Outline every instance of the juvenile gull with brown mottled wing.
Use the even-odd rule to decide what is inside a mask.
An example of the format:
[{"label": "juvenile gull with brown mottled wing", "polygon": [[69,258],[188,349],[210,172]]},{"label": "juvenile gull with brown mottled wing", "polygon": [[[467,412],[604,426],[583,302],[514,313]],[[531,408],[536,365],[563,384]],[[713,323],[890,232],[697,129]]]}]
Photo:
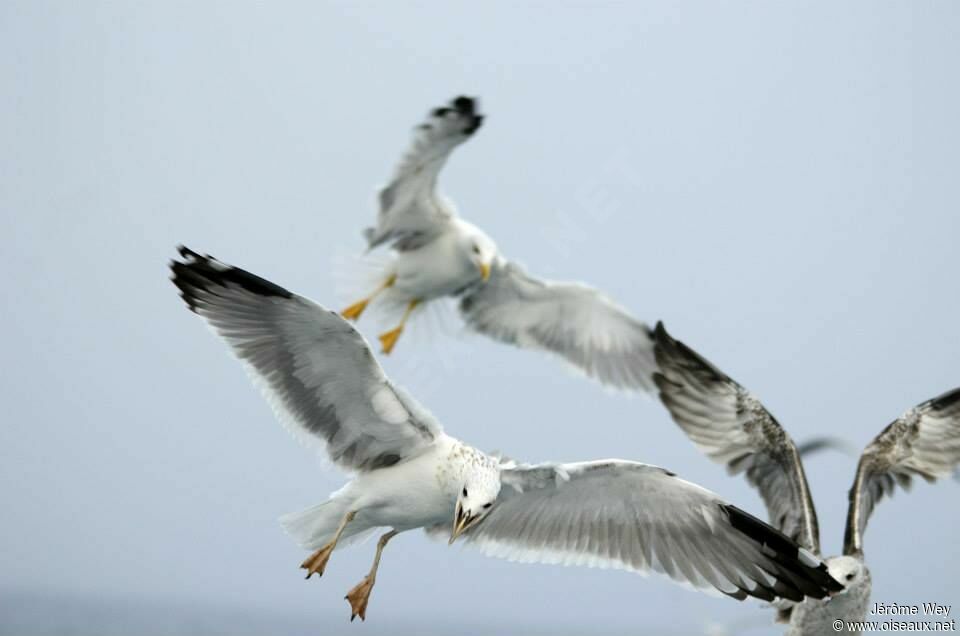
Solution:
[{"label": "juvenile gull with brown mottled wing", "polygon": [[[656,356],[660,371],[654,376],[662,401],[678,425],[704,453],[716,461],[726,464],[731,473],[744,472],[749,483],[758,489],[774,525],[817,555],[821,555],[816,514],[800,456],[792,439],[757,398],[685,344],[671,337],[661,323],[655,328]],[[863,621],[871,595],[871,577],[863,558],[862,536],[873,507],[898,484],[907,489],[916,475],[930,482],[951,474],[960,464],[960,387],[914,407],[883,430],[863,451],[850,494],[843,555],[825,560],[832,575],[846,585],[846,590],[827,601],[809,600],[797,605],[780,603],[782,620],[789,620],[788,636],[820,636],[833,631],[833,621]]]}]

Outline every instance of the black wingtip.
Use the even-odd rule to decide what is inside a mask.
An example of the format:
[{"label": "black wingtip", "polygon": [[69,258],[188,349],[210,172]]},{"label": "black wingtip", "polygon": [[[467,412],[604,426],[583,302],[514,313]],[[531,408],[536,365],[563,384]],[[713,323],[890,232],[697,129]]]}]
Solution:
[{"label": "black wingtip", "polygon": [[655,326],[653,332],[653,336],[655,352],[658,358],[658,364],[660,358],[668,353],[675,352],[670,355],[677,356],[676,351],[682,344],[671,335],[666,329],[663,321],[658,321]]},{"label": "black wingtip", "polygon": [[463,95],[460,95],[451,100],[448,105],[436,108],[431,111],[431,115],[435,117],[443,117],[454,112],[466,121],[466,125],[461,132],[466,135],[472,135],[481,127],[485,117],[478,112],[479,106],[479,99]]},{"label": "black wingtip", "polygon": [[471,135],[477,131],[481,126],[484,120],[484,116],[478,115],[473,118],[471,125],[464,129],[464,134]]},{"label": "black wingtip", "polygon": [[654,339],[658,342],[669,342],[673,340],[673,339],[667,331],[662,320],[658,320],[654,328],[653,333]]},{"label": "black wingtip", "polygon": [[[181,257],[189,259],[200,260],[204,258],[204,257],[182,244],[177,246],[177,250]],[[207,258],[213,258],[213,257],[207,254]]]},{"label": "black wingtip", "polygon": [[[665,370],[672,364],[676,364],[679,358],[689,355],[687,351],[693,352],[682,343],[673,338],[666,329],[663,321],[658,321],[653,331],[654,349],[654,354],[657,364],[660,369]],[[694,352],[694,357],[698,357]]]},{"label": "black wingtip", "polygon": [[845,587],[828,573],[826,564],[821,561],[815,564],[811,563],[809,553],[801,554],[802,548],[781,532],[750,514],[730,504],[720,504],[732,527],[762,546],[765,552],[780,568],[779,574],[782,580],[775,590],[778,595],[796,601],[802,600],[803,595],[815,598],[825,598],[829,593],[842,591]]},{"label": "black wingtip", "polygon": [[658,366],[667,376],[679,369],[684,369],[695,374],[701,382],[735,382],[729,376],[708,360],[683,342],[676,339],[667,332],[662,322],[658,322],[654,331],[654,355]]},{"label": "black wingtip", "polygon": [[451,105],[460,113],[466,115],[475,115],[478,102],[479,101],[474,98],[463,95],[459,95],[451,101]]},{"label": "black wingtip", "polygon": [[768,546],[777,552],[797,556],[797,545],[782,533],[756,517],[730,504],[722,504],[721,508],[725,511],[733,527],[758,542]]},{"label": "black wingtip", "polygon": [[183,261],[171,260],[169,264],[172,282],[179,290],[184,301],[192,311],[197,312],[201,292],[209,292],[213,287],[233,284],[257,295],[289,298],[294,295],[287,290],[267,280],[239,268],[224,264],[210,255],[202,255],[181,244],[176,248]]},{"label": "black wingtip", "polygon": [[930,400],[929,404],[931,409],[939,411],[947,409],[955,405],[960,404],[960,386]]}]

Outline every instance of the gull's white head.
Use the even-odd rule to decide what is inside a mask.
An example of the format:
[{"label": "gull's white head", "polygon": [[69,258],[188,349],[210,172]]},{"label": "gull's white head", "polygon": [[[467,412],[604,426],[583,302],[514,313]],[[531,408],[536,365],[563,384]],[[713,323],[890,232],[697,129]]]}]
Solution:
[{"label": "gull's white head", "polygon": [[500,474],[497,468],[486,465],[473,467],[467,472],[457,498],[452,530],[449,543],[453,543],[459,535],[482,520],[494,507],[501,488]]},{"label": "gull's white head", "polygon": [[838,556],[827,559],[827,566],[829,574],[837,581],[844,585],[845,589],[841,594],[863,583],[868,577],[867,569],[864,563],[861,559],[851,556]]},{"label": "gull's white head", "polygon": [[483,231],[469,223],[460,220],[459,245],[461,251],[476,268],[482,281],[488,280],[498,253],[497,247],[493,240]]}]

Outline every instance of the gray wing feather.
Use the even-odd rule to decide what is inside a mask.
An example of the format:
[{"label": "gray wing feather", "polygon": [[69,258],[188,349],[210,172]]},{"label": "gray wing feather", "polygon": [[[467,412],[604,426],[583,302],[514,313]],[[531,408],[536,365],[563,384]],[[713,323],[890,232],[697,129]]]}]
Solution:
[{"label": "gray wing feather", "polygon": [[913,477],[918,476],[929,482],[950,475],[960,464],[960,387],[912,408],[885,428],[865,449],[860,459],[854,482],[849,494],[849,505],[844,544],[844,554],[853,555],[862,554],[862,537],[873,509],[884,497],[892,495],[897,485],[909,490]]},{"label": "gray wing feather", "polygon": [[517,265],[505,262],[494,263],[489,281],[473,289],[461,300],[460,311],[469,327],[496,340],[522,347],[549,351],[558,355],[588,375],[609,386],[624,389],[653,390],[652,375],[655,369],[652,338],[649,327],[596,290],[581,284],[545,282],[528,275]]},{"label": "gray wing feather", "polygon": [[483,118],[477,111],[478,103],[475,99],[462,96],[453,100],[446,106],[434,109],[427,120],[415,129],[412,144],[399,163],[390,182],[379,193],[379,209],[376,228],[367,228],[365,234],[370,248],[389,242],[400,251],[415,249],[427,242],[454,213],[451,205],[440,197],[436,189],[437,177],[453,150],[472,136],[481,125]]},{"label": "gray wing feather", "polygon": [[731,474],[745,473],[748,482],[758,490],[767,508],[770,521],[788,536],[816,554],[820,553],[818,523],[799,452],[789,435],[755,397],[697,353],[668,334],[662,324],[658,324],[654,332],[656,358],[660,370],[655,377],[662,401],[675,421],[700,450],[719,463],[726,464]]},{"label": "gray wing feather", "polygon": [[360,334],[337,314],[254,275],[180,247],[184,261],[171,261],[172,279],[190,308],[209,323],[247,368],[256,384],[261,388],[281,422],[301,441],[323,443],[333,462],[348,470],[369,470],[396,463],[425,450],[441,432],[440,426],[421,406],[390,383]]},{"label": "gray wing feather", "polygon": [[502,490],[490,513],[467,533],[468,541],[487,554],[516,561],[615,568],[643,573],[653,571],[666,574],[676,581],[705,591],[718,591],[740,599],[752,596],[769,601],[779,597],[799,601],[805,596],[823,597],[828,589],[840,589],[820,561],[771,527],[719,499],[716,495],[654,466],[615,459],[594,462],[522,466],[501,471]]}]

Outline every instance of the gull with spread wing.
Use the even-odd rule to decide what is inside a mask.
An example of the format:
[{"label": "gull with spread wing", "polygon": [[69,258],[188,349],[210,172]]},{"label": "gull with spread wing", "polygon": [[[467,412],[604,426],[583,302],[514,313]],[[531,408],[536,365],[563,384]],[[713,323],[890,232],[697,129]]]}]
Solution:
[{"label": "gull with spread wing", "polygon": [[181,247],[181,260],[171,262],[172,279],[188,306],[210,324],[243,363],[286,427],[301,439],[318,444],[337,465],[356,476],[323,503],[281,518],[282,526],[306,549],[315,551],[301,564],[308,576],[322,574],[335,548],[362,534],[383,528],[369,574],[347,594],[353,616],[364,618],[384,547],[398,533],[417,528],[448,535],[450,543],[460,537],[488,554],[518,561],[609,567],[644,573],[655,570],[689,586],[742,599],[750,596],[766,600],[820,598],[843,588],[827,572],[824,563],[781,533],[702,488],[652,465],[620,460],[520,465],[486,454],[446,434],[436,420],[412,398],[388,380],[359,333],[335,313],[248,272]]},{"label": "gull with spread wing", "polygon": [[519,265],[505,260],[488,234],[458,216],[452,203],[437,192],[437,178],[451,152],[475,133],[483,122],[476,99],[460,96],[445,106],[433,110],[426,122],[416,128],[411,148],[406,152],[389,184],[380,191],[377,225],[364,231],[370,249],[389,244],[396,253],[373,292],[340,312],[345,317],[356,321],[376,297],[406,307],[399,326],[379,336],[384,354],[391,352],[412,313],[426,301],[451,296],[460,298],[459,311],[470,328],[496,340],[516,346],[552,352],[605,385],[623,389],[653,390],[651,377],[654,370],[652,338],[648,327],[595,289],[582,284],[548,282],[530,276]]},{"label": "gull with spread wing", "polygon": [[[744,472],[748,482],[760,492],[772,524],[809,551],[821,556],[817,518],[801,459],[793,440],[757,398],[685,344],[672,338],[660,323],[655,330],[656,356],[660,371],[654,376],[662,401],[678,425],[703,452],[735,474]],[[960,387],[913,407],[884,429],[862,452],[849,496],[849,506],[842,555],[825,560],[831,575],[847,588],[828,600],[807,600],[801,604],[780,603],[779,621],[789,622],[788,636],[818,636],[834,632],[834,621],[863,621],[871,595],[871,578],[863,554],[863,532],[876,504],[894,491],[896,484],[909,489],[913,477],[921,477],[930,482],[949,475],[960,465]]]}]

